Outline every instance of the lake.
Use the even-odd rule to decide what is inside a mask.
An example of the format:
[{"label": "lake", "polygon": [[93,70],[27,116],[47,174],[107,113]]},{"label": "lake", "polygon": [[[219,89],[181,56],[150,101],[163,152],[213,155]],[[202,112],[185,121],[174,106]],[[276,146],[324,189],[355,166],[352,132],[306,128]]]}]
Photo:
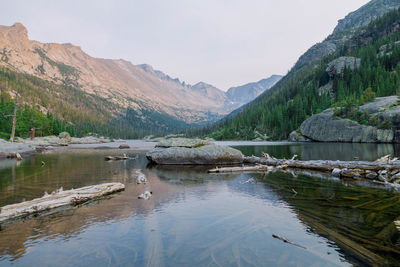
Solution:
[{"label": "lake", "polygon": [[[192,166],[150,166],[143,152],[129,152],[130,161],[105,162],[103,156],[122,152],[90,149],[77,149],[60,153],[38,154],[17,163],[13,160],[0,161],[0,206],[40,197],[61,187],[65,190],[106,182],[123,182],[126,186],[125,191],[82,205],[55,210],[45,214],[2,226],[0,232],[0,266],[228,266],[340,266],[363,265],[399,265],[400,253],[400,233],[392,222],[400,219],[400,194],[388,188],[364,181],[342,180],[311,174],[281,172],[245,174],[206,174],[210,167]],[[400,147],[384,144],[334,144],[312,143],[307,144],[230,142],[225,144],[234,146],[247,155],[260,155],[264,151],[276,157],[288,158],[297,153],[301,159],[333,159],[350,160],[356,157],[366,160],[373,160],[387,154],[400,156]],[[140,168],[150,181],[145,185],[135,183],[135,172]],[[153,197],[147,201],[136,198],[147,189],[153,190]],[[245,184],[250,177],[256,179],[257,184]],[[274,234],[290,241],[285,243]]]}]

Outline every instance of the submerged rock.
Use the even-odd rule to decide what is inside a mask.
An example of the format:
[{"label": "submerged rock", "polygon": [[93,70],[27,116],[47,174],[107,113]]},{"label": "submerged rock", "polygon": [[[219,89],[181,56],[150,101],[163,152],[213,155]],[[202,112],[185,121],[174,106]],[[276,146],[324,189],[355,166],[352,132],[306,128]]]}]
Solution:
[{"label": "submerged rock", "polygon": [[198,165],[221,164],[234,164],[243,162],[243,154],[238,150],[225,146],[219,146],[213,144],[209,145],[205,145],[200,147],[186,148],[188,147],[166,147],[168,148],[157,147],[150,152],[146,153],[146,157],[151,161],[158,164],[171,165]]},{"label": "submerged rock", "polygon": [[136,170],[136,183],[139,184],[147,184],[147,179],[146,177],[141,170]]},{"label": "submerged rock", "polygon": [[300,133],[298,131],[294,131],[292,132],[291,132],[289,136],[288,141],[293,142],[309,142],[312,141],[308,138],[304,136]]},{"label": "submerged rock", "polygon": [[142,199],[147,200],[151,198],[152,196],[152,191],[150,191],[146,190],[146,191],[138,196],[138,199]]},{"label": "submerged rock", "polygon": [[334,168],[332,171],[332,176],[336,177],[340,177],[340,173],[341,175],[342,170],[337,168]]},{"label": "submerged rock", "polygon": [[121,144],[119,147],[119,149],[130,149],[130,146],[127,144]]}]

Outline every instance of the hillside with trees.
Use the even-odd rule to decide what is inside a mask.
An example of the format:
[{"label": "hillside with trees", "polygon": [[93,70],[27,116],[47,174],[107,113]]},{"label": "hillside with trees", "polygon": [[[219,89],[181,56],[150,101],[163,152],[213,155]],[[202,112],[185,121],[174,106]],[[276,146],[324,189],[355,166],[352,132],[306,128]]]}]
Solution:
[{"label": "hillside with trees", "polygon": [[[244,139],[250,140],[256,138],[258,133],[266,135],[273,140],[287,139],[290,132],[299,128],[300,124],[311,115],[318,113],[330,107],[345,107],[339,115],[344,116],[352,116],[351,111],[353,106],[358,106],[376,97],[398,94],[400,83],[400,25],[400,10],[396,9],[362,27],[346,38],[345,42],[333,53],[323,57],[321,60],[298,64],[274,87],[238,111],[233,115],[207,128],[188,134],[208,135],[218,140],[227,139]],[[352,70],[346,67],[341,75],[329,75],[327,68],[330,62],[340,57],[354,57],[361,60],[359,68]],[[338,31],[335,36],[342,33]]]}]

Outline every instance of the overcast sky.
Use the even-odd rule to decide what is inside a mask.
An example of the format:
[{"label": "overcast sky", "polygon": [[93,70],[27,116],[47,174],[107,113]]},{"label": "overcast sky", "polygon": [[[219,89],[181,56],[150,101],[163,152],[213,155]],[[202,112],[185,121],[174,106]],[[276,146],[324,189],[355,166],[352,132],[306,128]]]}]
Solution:
[{"label": "overcast sky", "polygon": [[192,84],[202,81],[212,84],[223,90],[246,83],[256,81],[274,74],[286,74],[301,54],[314,44],[321,41],[332,32],[338,20],[367,3],[368,0],[195,0],[72,0],[65,1],[44,0],[2,0],[0,25],[11,25],[15,22],[21,22],[28,28],[29,38],[43,42],[72,43],[79,46],[91,56],[107,58],[123,58],[135,64],[147,63],[171,76]]}]

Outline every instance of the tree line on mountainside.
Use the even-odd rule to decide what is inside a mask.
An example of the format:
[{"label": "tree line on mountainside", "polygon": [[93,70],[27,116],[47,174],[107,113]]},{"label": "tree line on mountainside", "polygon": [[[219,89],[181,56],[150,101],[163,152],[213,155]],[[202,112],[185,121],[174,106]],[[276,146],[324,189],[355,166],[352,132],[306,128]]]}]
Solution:
[{"label": "tree line on mountainside", "polygon": [[[365,124],[375,124],[352,114],[355,106],[359,106],[372,98],[397,94],[400,84],[400,47],[392,44],[400,39],[400,33],[389,28],[400,19],[400,10],[395,10],[372,22],[334,54],[326,57],[321,62],[301,68],[294,73],[293,70],[273,88],[243,108],[233,116],[229,116],[217,123],[199,130],[193,130],[187,131],[187,135],[206,135],[219,140],[239,139],[250,140],[256,138],[256,131],[267,135],[271,140],[279,140],[286,139],[290,132],[299,128],[300,124],[310,116],[333,106],[340,109],[337,115],[346,117],[356,117]],[[353,56],[361,59],[361,64],[358,70],[345,69],[342,75],[337,75],[330,77],[326,71],[329,62],[341,56]],[[332,94],[318,90],[322,86],[326,85],[328,81],[332,83]],[[391,52],[378,56],[380,47],[387,44]],[[346,105],[351,107],[344,109],[340,108]],[[391,125],[379,125],[384,128]]]},{"label": "tree line on mountainside", "polygon": [[168,115],[144,108],[139,111],[128,108],[123,114],[121,108],[107,99],[94,95],[86,94],[74,85],[64,83],[58,84],[27,74],[17,72],[6,67],[0,67],[0,138],[9,139],[11,133],[13,114],[15,103],[15,94],[19,95],[18,102],[16,128],[16,137],[28,137],[32,126],[36,126],[36,136],[58,135],[60,132],[67,131],[73,136],[83,136],[92,133],[113,138],[140,138],[150,134],[161,135],[177,131],[181,131],[190,126]]}]

